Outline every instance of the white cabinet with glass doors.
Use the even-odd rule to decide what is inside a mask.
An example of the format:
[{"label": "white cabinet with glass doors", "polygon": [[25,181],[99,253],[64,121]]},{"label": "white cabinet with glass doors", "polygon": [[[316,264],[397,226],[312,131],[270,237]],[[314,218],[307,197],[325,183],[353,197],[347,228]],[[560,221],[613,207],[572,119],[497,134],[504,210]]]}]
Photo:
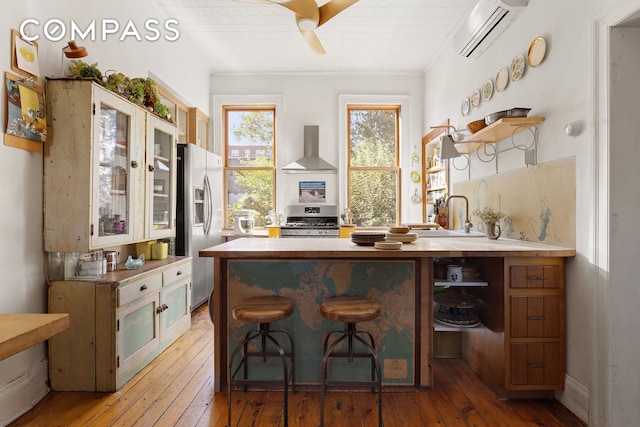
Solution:
[{"label": "white cabinet with glass doors", "polygon": [[[158,118],[142,108],[88,80],[51,79],[47,85],[48,137],[45,144],[43,193],[44,201],[44,235],[45,251],[83,253],[96,249],[175,235],[175,208],[171,208],[175,199],[175,126]],[[155,198],[156,180],[164,182],[161,193]],[[161,172],[150,169],[162,162]]]}]

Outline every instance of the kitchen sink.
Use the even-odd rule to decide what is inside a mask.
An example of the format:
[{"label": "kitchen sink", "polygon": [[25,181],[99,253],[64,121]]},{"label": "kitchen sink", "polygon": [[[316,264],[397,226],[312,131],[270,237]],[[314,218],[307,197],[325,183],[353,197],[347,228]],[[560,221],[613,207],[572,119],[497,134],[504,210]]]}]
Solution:
[{"label": "kitchen sink", "polygon": [[480,237],[485,236],[485,233],[474,231],[469,232],[471,233],[464,233],[464,230],[457,230],[435,229],[430,229],[426,230],[418,229],[412,229],[411,232],[416,233],[420,238],[427,237]]}]

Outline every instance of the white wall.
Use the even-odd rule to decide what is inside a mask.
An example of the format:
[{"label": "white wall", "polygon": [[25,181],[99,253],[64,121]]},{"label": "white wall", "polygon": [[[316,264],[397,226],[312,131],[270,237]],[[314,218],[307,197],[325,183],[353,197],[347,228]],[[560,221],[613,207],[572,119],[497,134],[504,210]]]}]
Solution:
[{"label": "white wall", "polygon": [[[515,107],[531,107],[531,116],[544,116],[546,121],[539,126],[538,163],[570,156],[576,156],[576,257],[567,263],[567,336],[567,371],[565,391],[556,395],[564,404],[592,426],[612,426],[633,425],[640,417],[640,389],[637,383],[637,364],[634,353],[640,344],[637,328],[637,311],[630,308],[640,304],[640,297],[634,271],[630,269],[637,250],[637,230],[633,225],[638,205],[637,192],[637,174],[629,175],[637,162],[637,116],[638,92],[637,87],[638,36],[635,32],[621,55],[635,55],[622,84],[618,83],[617,96],[625,98],[620,105],[628,114],[623,120],[630,124],[621,131],[623,136],[611,141],[612,152],[620,150],[619,157],[611,157],[612,181],[608,183],[606,154],[608,139],[601,129],[608,129],[605,114],[598,115],[599,104],[607,105],[607,81],[598,81],[598,76],[607,66],[606,50],[599,46],[594,34],[599,14],[618,8],[632,9],[631,2],[640,7],[639,1],[591,0],[568,0],[564,1],[532,0],[523,13],[482,56],[475,60],[458,56],[450,46],[425,73],[425,116],[423,132],[428,132],[428,126],[449,117],[459,128],[492,112]],[[529,68],[521,80],[510,82],[508,87],[465,117],[460,114],[460,102],[489,78],[495,79],[498,69],[509,64],[516,54],[527,54],[529,44],[537,36],[544,36],[548,45],[546,60],[536,68]],[[607,188],[621,196],[615,213],[619,213],[621,230],[617,239],[623,240],[620,252],[614,250],[608,255],[608,211]],[[453,182],[495,174],[495,164],[479,162],[473,154],[470,170],[451,172]],[[523,153],[513,150],[500,157],[498,168],[502,171],[524,167]],[[565,123],[580,120],[584,126],[582,134],[576,137],[565,136],[562,131]],[[497,145],[504,150],[511,142],[503,141]],[[610,78],[619,78],[614,67]],[[611,247],[617,244],[614,230]]]},{"label": "white wall", "polygon": [[[47,312],[47,287],[43,270],[44,262],[42,239],[42,155],[4,146],[4,133],[0,133],[0,236],[0,270],[2,277],[0,284],[0,312]],[[87,47],[90,55],[83,60],[89,63],[97,62],[102,71],[114,69],[133,77],[145,77],[151,73],[168,85],[192,106],[209,111],[209,70],[203,65],[192,60],[198,56],[190,49],[186,39],[175,42],[101,41],[77,41],[81,45]],[[60,1],[31,0],[3,4],[0,26],[3,30],[1,39],[0,60],[2,70],[11,71],[10,40],[9,29],[17,29],[25,18],[35,18],[43,22],[51,18],[58,18],[68,23],[72,18],[80,24],[105,17],[117,19],[123,22],[133,19],[142,26],[146,18],[159,18],[147,0],[135,2],[120,0],[106,2],[98,1],[66,0]],[[46,345],[40,344],[0,362],[0,425],[4,425],[30,408],[48,391],[47,378]],[[60,75],[61,48],[68,39],[55,43],[42,38],[39,42],[41,75]],[[5,106],[0,103],[0,117],[4,118]]]},{"label": "white wall", "polygon": [[[412,184],[409,177],[411,170],[411,155],[416,145],[420,150],[422,134],[422,77],[417,75],[330,74],[212,75],[211,82],[211,92],[215,100],[219,97],[229,102],[241,103],[255,95],[270,95],[282,98],[282,111],[277,113],[278,139],[278,167],[283,166],[303,156],[303,125],[320,125],[320,142],[319,153],[321,158],[340,169],[339,174],[287,174],[278,169],[276,178],[278,194],[277,208],[284,211],[285,205],[298,203],[298,181],[326,181],[327,191],[327,203],[344,207],[341,198],[345,195],[338,190],[343,187],[345,164],[345,156],[340,153],[338,143],[346,131],[340,124],[340,95],[348,95],[350,100],[356,100],[363,94],[362,102],[405,102],[406,118],[400,123],[404,137],[401,142],[402,192],[402,221],[421,222],[421,206],[410,203],[410,196],[419,185]],[[214,144],[219,151],[222,143],[222,128],[219,111],[211,111],[214,118]]]}]

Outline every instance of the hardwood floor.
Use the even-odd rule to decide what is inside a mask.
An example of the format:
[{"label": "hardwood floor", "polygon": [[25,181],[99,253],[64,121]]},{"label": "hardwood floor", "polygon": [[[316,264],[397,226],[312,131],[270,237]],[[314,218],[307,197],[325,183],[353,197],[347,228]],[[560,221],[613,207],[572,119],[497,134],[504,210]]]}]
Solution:
[{"label": "hardwood floor", "polygon": [[[227,393],[213,393],[213,328],[204,305],[193,313],[191,330],[170,347],[116,393],[51,392],[31,410],[12,423],[11,427],[28,426],[225,426],[227,419]],[[434,361],[434,374],[436,386],[431,390],[420,392],[383,392],[383,416],[385,427],[426,426],[524,426],[583,427],[582,423],[557,401],[543,400],[499,400],[476,376],[461,359],[440,359]],[[377,418],[375,395],[365,392],[329,392],[327,396],[325,418],[327,427],[375,426]],[[233,426],[282,426],[282,392],[235,392],[233,396]],[[289,426],[316,427],[319,419],[319,392],[300,391],[290,395]]]}]

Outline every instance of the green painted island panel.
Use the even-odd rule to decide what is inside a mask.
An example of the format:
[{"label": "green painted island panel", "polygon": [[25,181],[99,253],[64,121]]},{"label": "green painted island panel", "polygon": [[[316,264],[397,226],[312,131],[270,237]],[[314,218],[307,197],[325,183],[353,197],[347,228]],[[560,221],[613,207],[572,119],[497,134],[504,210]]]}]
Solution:
[{"label": "green painted island panel", "polygon": [[[235,348],[247,332],[257,327],[237,321],[232,317],[232,307],[242,299],[262,295],[278,295],[290,298],[295,304],[294,314],[287,319],[272,323],[271,330],[288,330],[295,339],[296,379],[299,384],[319,383],[323,339],[328,332],[343,329],[343,324],[324,319],[320,313],[320,304],[325,297],[344,295],[359,295],[368,297],[380,303],[382,313],[377,319],[358,324],[358,329],[365,330],[373,335],[383,371],[383,385],[415,385],[416,325],[419,317],[416,313],[416,265],[414,260],[324,260],[229,260],[227,271],[227,289],[229,329],[229,353]],[[352,363],[337,358],[330,365],[330,378],[364,380],[370,379],[371,371],[369,360],[357,359]],[[281,377],[281,360],[275,359],[266,362],[256,361],[251,364],[251,377],[268,379]]]}]

